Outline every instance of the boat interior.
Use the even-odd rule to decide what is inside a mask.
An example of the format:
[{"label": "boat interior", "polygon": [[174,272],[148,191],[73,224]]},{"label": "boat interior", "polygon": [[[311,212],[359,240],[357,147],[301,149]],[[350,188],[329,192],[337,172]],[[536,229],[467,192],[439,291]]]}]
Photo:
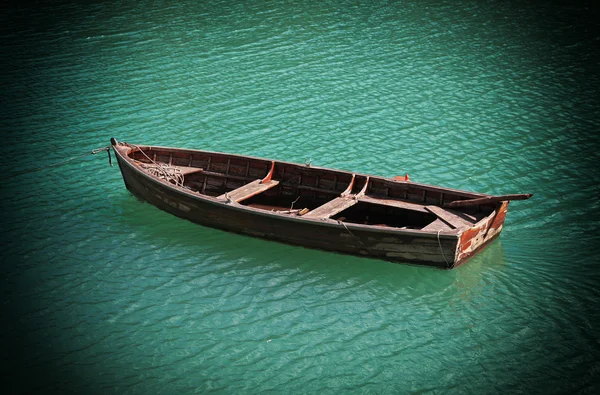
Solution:
[{"label": "boat interior", "polygon": [[331,220],[349,223],[437,232],[458,230],[470,227],[494,211],[495,204],[484,204],[456,209],[442,209],[444,203],[473,197],[462,196],[456,191],[399,180],[357,174],[341,171],[283,162],[210,152],[181,150],[166,148],[132,146],[129,155],[144,170],[190,191],[219,199],[226,203],[243,205],[254,209],[276,212],[281,214],[319,220]]}]

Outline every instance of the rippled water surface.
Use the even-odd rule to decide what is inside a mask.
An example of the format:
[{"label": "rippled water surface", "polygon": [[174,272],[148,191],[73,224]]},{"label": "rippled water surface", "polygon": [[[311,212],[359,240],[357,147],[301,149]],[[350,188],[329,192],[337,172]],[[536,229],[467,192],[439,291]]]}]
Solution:
[{"label": "rippled water surface", "polygon": [[[11,393],[343,393],[593,393],[600,390],[599,274],[600,176],[598,171],[599,107],[598,8],[582,2],[468,1],[190,1],[53,3],[2,5],[0,153],[2,229],[2,369]],[[108,166],[105,152],[40,171],[16,174],[76,157],[108,144],[110,137],[131,142],[205,149],[254,155],[389,176],[407,173],[416,181],[489,193],[535,193],[531,200],[512,203],[502,237],[465,265],[449,272],[297,248],[204,228],[166,214],[128,194],[117,168]]]}]

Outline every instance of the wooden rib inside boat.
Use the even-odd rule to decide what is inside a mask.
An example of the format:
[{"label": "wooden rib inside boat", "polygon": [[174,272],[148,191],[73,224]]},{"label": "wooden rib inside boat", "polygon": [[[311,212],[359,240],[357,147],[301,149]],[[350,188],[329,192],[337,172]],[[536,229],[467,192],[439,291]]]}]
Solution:
[{"label": "wooden rib inside boat", "polygon": [[110,139],[126,186],[135,195],[166,211],[199,224],[296,245],[399,262],[423,264],[445,268],[457,267],[500,234],[504,221],[509,200],[523,199],[532,195],[509,195],[510,199],[411,182],[407,177],[396,179],[239,155],[205,151],[129,144]]}]

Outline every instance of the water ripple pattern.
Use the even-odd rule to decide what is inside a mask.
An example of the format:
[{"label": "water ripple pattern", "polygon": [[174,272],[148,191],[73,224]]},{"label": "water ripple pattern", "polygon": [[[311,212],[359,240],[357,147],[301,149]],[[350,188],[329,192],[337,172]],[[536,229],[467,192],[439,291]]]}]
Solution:
[{"label": "water ripple pattern", "polygon": [[[0,145],[2,257],[2,361],[9,393],[106,393],[145,394],[190,393],[461,393],[597,393],[600,389],[598,254],[600,218],[599,75],[597,8],[585,2],[465,1],[199,1],[183,0],[175,2],[35,2],[3,7],[2,20]],[[503,236],[464,266],[450,272],[303,249],[204,228],[168,215],[128,194],[117,168],[108,166],[105,154],[85,157],[62,166],[14,177],[10,175],[59,162],[107,145],[111,136],[128,142],[207,149],[300,162],[389,176],[409,174],[416,181],[491,193],[535,193],[531,200],[512,203]]]}]

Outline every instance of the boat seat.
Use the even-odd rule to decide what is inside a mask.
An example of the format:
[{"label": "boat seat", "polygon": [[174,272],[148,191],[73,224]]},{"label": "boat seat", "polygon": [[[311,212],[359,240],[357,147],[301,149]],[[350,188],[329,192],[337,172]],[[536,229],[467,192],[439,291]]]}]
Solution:
[{"label": "boat seat", "polygon": [[421,229],[423,231],[450,231],[454,228],[451,227],[445,222],[438,218],[435,219],[435,220],[426,226]]},{"label": "boat seat", "polygon": [[327,219],[340,212],[352,206],[358,202],[357,200],[350,197],[338,197],[315,209],[304,215],[303,218],[320,219]]},{"label": "boat seat", "polygon": [[258,179],[238,188],[221,195],[216,198],[224,200],[230,200],[238,203],[263,192],[274,187],[279,184],[279,181],[273,180],[264,183],[262,179]]},{"label": "boat seat", "polygon": [[446,209],[436,206],[430,205],[425,207],[426,210],[435,215],[441,220],[453,229],[457,229],[470,227],[474,224],[469,221]]}]

